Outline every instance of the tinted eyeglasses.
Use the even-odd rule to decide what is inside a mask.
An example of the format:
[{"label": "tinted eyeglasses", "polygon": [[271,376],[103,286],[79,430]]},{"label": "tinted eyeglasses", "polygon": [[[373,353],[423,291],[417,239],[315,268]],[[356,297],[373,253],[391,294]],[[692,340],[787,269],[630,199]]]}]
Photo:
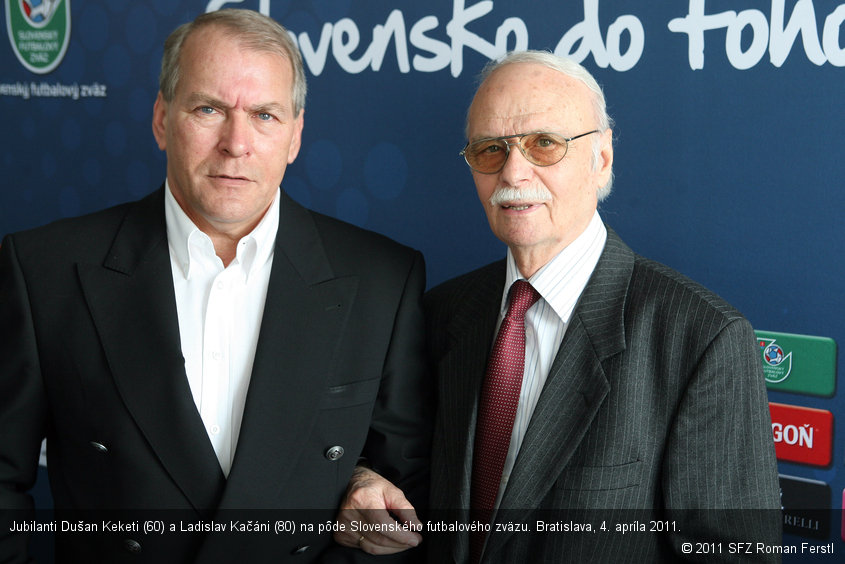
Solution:
[{"label": "tinted eyeglasses", "polygon": [[[507,160],[512,145],[518,146],[524,157],[530,162],[538,166],[549,166],[560,162],[567,152],[569,142],[593,133],[598,133],[600,130],[594,130],[571,137],[565,137],[551,132],[536,132],[481,139],[467,144],[460,153],[472,169],[482,174],[493,174],[501,171]],[[511,139],[516,141],[507,141]]]}]

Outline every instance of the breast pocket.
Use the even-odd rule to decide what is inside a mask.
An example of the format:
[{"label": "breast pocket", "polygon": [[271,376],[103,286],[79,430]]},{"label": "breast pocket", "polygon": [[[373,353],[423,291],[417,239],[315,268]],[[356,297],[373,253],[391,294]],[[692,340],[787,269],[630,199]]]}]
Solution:
[{"label": "breast pocket", "polygon": [[324,394],[320,405],[320,409],[336,409],[350,407],[374,402],[381,381],[379,377],[367,380],[349,383],[341,385],[329,387]]}]

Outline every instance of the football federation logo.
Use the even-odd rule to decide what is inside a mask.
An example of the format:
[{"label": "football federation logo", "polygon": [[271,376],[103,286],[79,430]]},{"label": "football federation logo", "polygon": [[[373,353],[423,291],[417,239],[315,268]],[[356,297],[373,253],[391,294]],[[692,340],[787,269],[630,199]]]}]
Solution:
[{"label": "football federation logo", "polygon": [[764,359],[766,363],[772,366],[777,366],[783,361],[784,357],[784,352],[777,344],[771,344],[764,348]]},{"label": "football federation logo", "polygon": [[776,339],[758,338],[758,344],[762,352],[763,368],[766,381],[770,383],[776,383],[784,381],[789,377],[792,367],[792,352],[786,353],[777,343]]},{"label": "football federation logo", "polygon": [[55,69],[61,62],[67,50],[70,36],[70,0],[5,0],[5,6],[8,35],[15,55],[24,67],[36,74],[46,74]]},{"label": "football federation logo", "polygon": [[27,17],[33,24],[40,25],[48,22],[51,18],[61,0],[19,0]]}]

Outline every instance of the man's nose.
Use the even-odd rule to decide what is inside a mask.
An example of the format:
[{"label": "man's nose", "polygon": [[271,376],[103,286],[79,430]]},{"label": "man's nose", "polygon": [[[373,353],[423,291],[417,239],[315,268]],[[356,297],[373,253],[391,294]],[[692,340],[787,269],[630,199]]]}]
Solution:
[{"label": "man's nose", "polygon": [[249,154],[251,150],[252,138],[253,133],[249,123],[249,116],[238,113],[231,113],[226,119],[221,132],[218,148],[222,151],[233,157],[238,157]]},{"label": "man's nose", "polygon": [[500,179],[509,186],[516,186],[521,182],[527,180],[533,172],[533,164],[527,160],[520,147],[518,141],[506,142],[509,150],[505,163],[500,173]]}]

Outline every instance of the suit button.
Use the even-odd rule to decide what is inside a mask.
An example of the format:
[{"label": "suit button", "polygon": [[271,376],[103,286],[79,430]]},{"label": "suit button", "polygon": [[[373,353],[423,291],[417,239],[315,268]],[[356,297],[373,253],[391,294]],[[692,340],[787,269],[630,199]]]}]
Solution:
[{"label": "suit button", "polygon": [[108,453],[108,448],[104,445],[100,443],[95,441],[91,441],[89,444],[95,449],[100,452],[104,453]]},{"label": "suit button", "polygon": [[124,542],[124,547],[128,552],[133,553],[141,553],[142,548],[140,543],[132,539],[125,539]]},{"label": "suit button", "polygon": [[326,458],[331,461],[335,461],[341,458],[344,453],[344,449],[340,446],[333,446],[328,449],[325,453]]},{"label": "suit button", "polygon": [[291,553],[293,555],[301,554],[307,551],[310,547],[310,545],[303,545],[294,549]]}]

